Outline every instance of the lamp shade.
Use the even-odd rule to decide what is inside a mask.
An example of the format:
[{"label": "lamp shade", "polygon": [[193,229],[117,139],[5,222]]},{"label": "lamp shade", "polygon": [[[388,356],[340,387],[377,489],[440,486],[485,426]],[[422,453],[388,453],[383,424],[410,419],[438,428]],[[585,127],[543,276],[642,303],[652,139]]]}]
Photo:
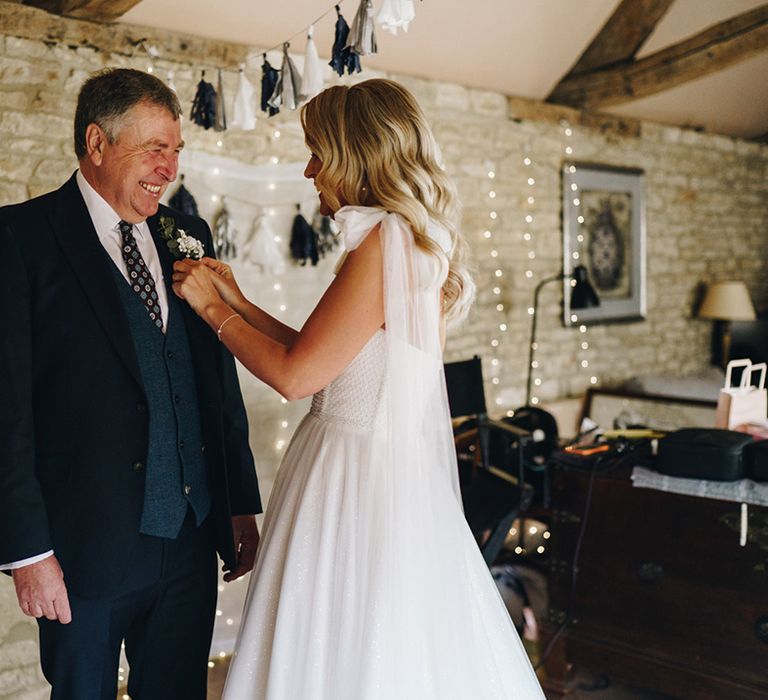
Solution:
[{"label": "lamp shade", "polygon": [[698,316],[702,318],[722,320],[752,320],[756,318],[754,307],[745,284],[740,281],[726,281],[714,283],[709,286],[699,311]]}]

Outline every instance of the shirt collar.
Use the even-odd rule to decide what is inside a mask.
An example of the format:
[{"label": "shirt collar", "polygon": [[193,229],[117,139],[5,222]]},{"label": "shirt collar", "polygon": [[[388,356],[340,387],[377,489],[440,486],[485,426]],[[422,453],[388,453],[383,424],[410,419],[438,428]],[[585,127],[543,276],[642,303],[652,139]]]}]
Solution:
[{"label": "shirt collar", "polygon": [[[120,217],[107,202],[88,182],[79,169],[76,173],[76,181],[89,213],[98,237],[100,241],[113,238],[118,229]],[[144,238],[148,231],[148,224],[144,221],[134,225],[134,236],[138,232],[138,239]]]}]

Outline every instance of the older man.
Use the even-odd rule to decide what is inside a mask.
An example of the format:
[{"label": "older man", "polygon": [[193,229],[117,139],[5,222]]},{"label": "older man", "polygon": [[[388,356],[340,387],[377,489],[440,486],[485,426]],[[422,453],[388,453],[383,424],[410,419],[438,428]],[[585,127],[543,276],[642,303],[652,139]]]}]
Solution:
[{"label": "older man", "polygon": [[75,119],[75,149],[80,169],[58,190],[25,203],[0,208],[0,238],[4,260],[0,297],[4,328],[0,342],[0,568],[11,571],[22,611],[39,619],[42,667],[54,697],[69,700],[115,700],[120,646],[124,642],[130,666],[129,692],[134,700],[206,698],[207,661],[216,602],[216,549],[231,581],[251,569],[258,539],[254,515],[261,507],[244,410],[232,358],[202,321],[170,291],[173,261],[202,247],[212,255],[211,234],[204,221],[161,207],[159,199],[176,176],[182,142],[177,96],[157,78],[137,70],[111,69],[92,76],[81,89]]}]

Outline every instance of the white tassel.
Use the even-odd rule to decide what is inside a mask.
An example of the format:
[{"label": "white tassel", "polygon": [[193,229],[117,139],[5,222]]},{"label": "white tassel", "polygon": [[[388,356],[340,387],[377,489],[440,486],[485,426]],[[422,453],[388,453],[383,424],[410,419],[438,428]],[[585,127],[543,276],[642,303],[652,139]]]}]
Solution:
[{"label": "white tassel", "polygon": [[372,0],[361,0],[361,2],[350,30],[346,46],[359,56],[371,55],[377,53],[377,44],[375,34],[375,26]]},{"label": "white tassel", "polygon": [[286,258],[280,247],[281,240],[274,232],[270,224],[269,219],[263,212],[259,212],[253,223],[250,236],[244,247],[243,256],[246,263],[253,265],[262,273],[282,274],[285,270],[286,264]]},{"label": "white tassel", "polygon": [[177,93],[178,92],[174,81],[174,70],[168,70],[167,75],[167,79],[166,83],[170,89]]},{"label": "white tassel", "polygon": [[377,17],[377,22],[385,29],[396,35],[399,28],[407,32],[409,24],[415,17],[414,5],[412,0],[384,0]]},{"label": "white tassel", "polygon": [[323,70],[313,38],[314,27],[311,24],[308,31],[305,55],[304,71],[301,86],[301,92],[305,99],[308,100],[320,92],[324,86],[324,82],[322,72]]},{"label": "white tassel", "polygon": [[255,89],[245,75],[244,70],[244,66],[240,66],[239,83],[233,107],[233,117],[231,123],[231,128],[235,128],[247,131],[255,129],[256,125],[256,96]]}]

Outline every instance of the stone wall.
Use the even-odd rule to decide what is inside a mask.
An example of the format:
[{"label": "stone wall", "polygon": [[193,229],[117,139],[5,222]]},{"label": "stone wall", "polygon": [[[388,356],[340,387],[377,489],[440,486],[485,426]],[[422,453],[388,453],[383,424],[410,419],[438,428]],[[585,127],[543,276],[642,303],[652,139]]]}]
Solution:
[{"label": "stone wall", "polygon": [[[581,394],[591,381],[610,387],[637,373],[692,373],[708,365],[711,324],[692,317],[700,283],[736,277],[745,280],[759,309],[768,306],[768,146],[644,123],[637,135],[622,136],[566,123],[511,119],[504,95],[393,75],[412,90],[426,110],[464,204],[463,229],[471,245],[479,299],[467,322],[449,334],[447,360],[479,354],[483,357],[489,405],[501,413],[523,403],[531,302],[535,283],[562,268],[560,171],[565,160],[585,161],[644,169],[647,210],[647,319],[639,322],[591,326],[585,334],[561,325],[560,286],[553,284],[543,292],[539,320],[538,375],[543,381],[536,391],[544,402]],[[38,11],[13,5],[25,18],[0,30],[0,204],[20,201],[58,187],[76,167],[72,146],[71,125],[78,88],[90,72],[111,64],[147,69],[149,60],[144,51],[115,46],[103,29],[86,45],[66,38],[84,23],[46,18],[58,32],[37,39],[28,28]],[[307,157],[296,113],[288,112],[271,119],[260,118],[255,132],[208,133],[187,122],[182,126],[190,153],[202,159],[236,159],[259,183],[275,172],[286,197],[270,202],[240,191],[229,202],[239,230],[246,235],[258,204],[272,208],[275,229],[285,241],[296,202],[311,216],[313,193],[301,188],[300,167]],[[35,664],[34,624],[14,611],[12,585],[5,577],[0,583],[0,699],[40,697],[40,676]],[[314,268],[289,267],[280,277],[259,274],[244,264],[235,265],[250,295],[298,326],[332,276],[333,258]],[[306,405],[285,405],[275,394],[244,374],[242,381],[251,421],[253,445],[264,490],[268,493],[279,455]],[[160,52],[152,67],[164,79],[170,70],[186,111],[201,69],[215,65],[221,56],[191,61],[164,59],[164,43],[154,40]],[[227,651],[234,636],[244,585],[223,594],[214,652]],[[191,166],[188,183],[207,217],[220,205],[211,198],[232,194]],[[225,90],[231,106],[238,76],[233,70],[225,74]],[[247,75],[258,83],[258,61],[248,65]],[[180,45],[178,37],[167,37],[168,45]]]}]

